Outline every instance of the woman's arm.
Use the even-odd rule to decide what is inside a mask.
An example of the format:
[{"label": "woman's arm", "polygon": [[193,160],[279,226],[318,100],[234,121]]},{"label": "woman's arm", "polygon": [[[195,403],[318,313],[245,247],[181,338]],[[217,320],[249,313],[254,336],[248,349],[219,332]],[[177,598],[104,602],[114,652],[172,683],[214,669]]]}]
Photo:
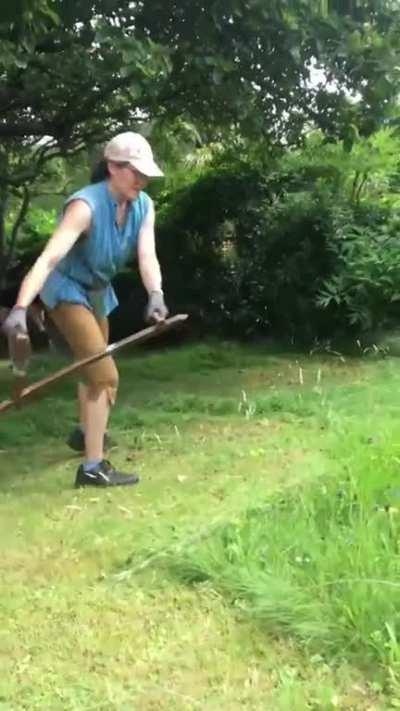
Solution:
[{"label": "woman's arm", "polygon": [[147,307],[145,313],[145,319],[150,323],[156,323],[164,321],[168,314],[168,309],[165,304],[162,288],[162,279],[160,267],[156,252],[154,227],[155,221],[154,207],[152,201],[150,201],[149,209],[139,233],[138,244],[138,255],[139,269],[143,284],[147,291],[149,296]]},{"label": "woman's arm", "polygon": [[156,252],[154,224],[155,226],[155,215],[153,203],[150,199],[150,204],[147,213],[140,230],[138,240],[138,259],[139,269],[142,281],[145,288],[150,295],[152,291],[162,292],[162,279],[160,267]]},{"label": "woman's arm", "polygon": [[68,205],[60,223],[31,269],[25,277],[20,288],[15,307],[27,308],[36,297],[42,288],[46,280],[62,258],[67,254],[82,233],[89,230],[91,219],[91,210],[88,204],[82,200],[75,200]]}]

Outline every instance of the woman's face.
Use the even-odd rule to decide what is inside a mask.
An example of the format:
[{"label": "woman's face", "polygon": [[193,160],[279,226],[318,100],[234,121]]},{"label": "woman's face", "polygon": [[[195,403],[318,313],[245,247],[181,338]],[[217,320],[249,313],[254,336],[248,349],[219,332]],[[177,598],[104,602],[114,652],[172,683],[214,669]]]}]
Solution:
[{"label": "woman's face", "polygon": [[118,163],[110,161],[108,165],[110,176],[110,186],[116,196],[124,200],[132,201],[136,200],[141,190],[145,189],[149,181],[149,178],[141,173],[128,163]]}]

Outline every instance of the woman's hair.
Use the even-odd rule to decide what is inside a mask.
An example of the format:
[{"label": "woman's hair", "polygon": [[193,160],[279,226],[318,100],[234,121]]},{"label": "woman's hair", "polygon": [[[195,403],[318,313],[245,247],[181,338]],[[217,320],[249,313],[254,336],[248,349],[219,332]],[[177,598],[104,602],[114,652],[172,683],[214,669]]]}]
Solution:
[{"label": "woman's hair", "polygon": [[90,183],[97,183],[102,181],[110,177],[107,162],[104,158],[102,158],[96,162],[92,170],[90,178]]}]

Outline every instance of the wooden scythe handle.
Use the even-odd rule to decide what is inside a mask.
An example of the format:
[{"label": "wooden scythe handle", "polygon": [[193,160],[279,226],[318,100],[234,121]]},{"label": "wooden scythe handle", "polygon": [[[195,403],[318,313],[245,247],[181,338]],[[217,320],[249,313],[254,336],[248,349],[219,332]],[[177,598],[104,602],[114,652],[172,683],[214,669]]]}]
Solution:
[{"label": "wooden scythe handle", "polygon": [[6,400],[0,403],[0,413],[7,411],[11,407],[19,405],[22,400],[35,394],[42,389],[86,366],[116,352],[125,346],[134,344],[136,345],[144,342],[164,333],[172,328],[181,324],[188,318],[188,314],[178,314],[158,324],[151,326],[108,346],[105,350],[95,355],[90,356],[75,362],[57,371],[53,374],[33,384],[22,389],[17,398]]}]

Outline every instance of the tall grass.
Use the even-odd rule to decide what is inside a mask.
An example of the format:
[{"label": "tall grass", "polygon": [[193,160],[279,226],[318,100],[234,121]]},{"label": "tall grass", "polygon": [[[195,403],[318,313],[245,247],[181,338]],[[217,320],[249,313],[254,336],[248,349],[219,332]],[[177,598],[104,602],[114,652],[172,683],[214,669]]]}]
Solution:
[{"label": "tall grass", "polygon": [[237,519],[221,526],[205,540],[173,557],[169,563],[184,581],[192,584],[205,583],[225,593],[234,604],[264,625],[268,631],[287,634],[313,650],[330,658],[350,658],[363,665],[378,664],[391,679],[397,679],[400,671],[400,522],[396,502],[397,493],[387,489],[392,474],[390,461],[381,461],[381,470],[376,452],[363,453],[360,444],[351,454],[345,468],[352,470],[340,479],[334,477],[317,485],[282,493],[246,509]]}]

